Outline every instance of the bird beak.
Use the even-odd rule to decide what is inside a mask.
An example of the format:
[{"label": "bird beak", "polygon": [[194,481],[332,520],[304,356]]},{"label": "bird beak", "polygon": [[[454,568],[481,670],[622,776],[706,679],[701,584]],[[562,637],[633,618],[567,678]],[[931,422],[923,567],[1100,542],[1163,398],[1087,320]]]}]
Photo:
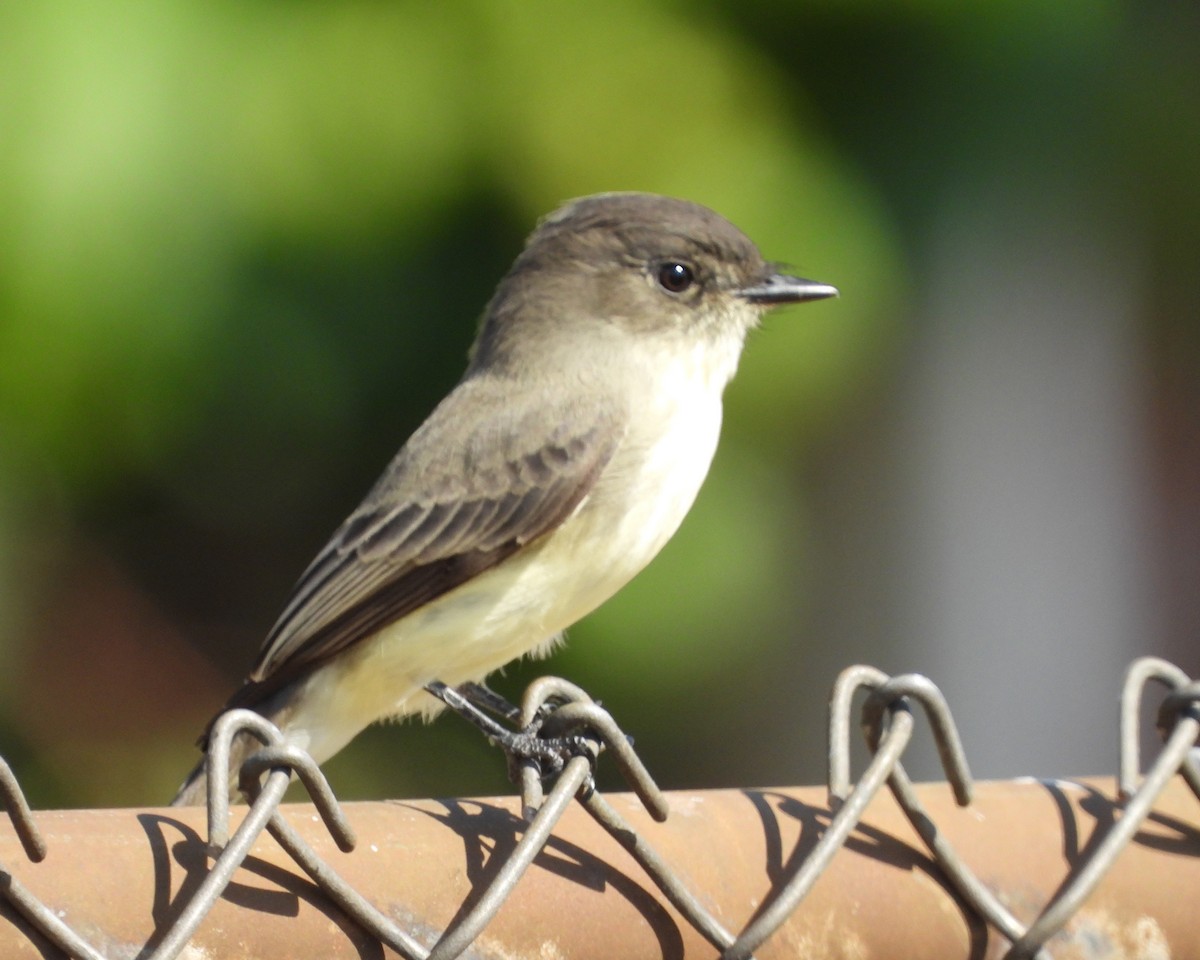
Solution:
[{"label": "bird beak", "polygon": [[779,273],[769,275],[759,283],[752,286],[744,287],[736,291],[737,295],[755,304],[769,306],[798,303],[838,296],[838,291],[835,287],[810,280]]}]

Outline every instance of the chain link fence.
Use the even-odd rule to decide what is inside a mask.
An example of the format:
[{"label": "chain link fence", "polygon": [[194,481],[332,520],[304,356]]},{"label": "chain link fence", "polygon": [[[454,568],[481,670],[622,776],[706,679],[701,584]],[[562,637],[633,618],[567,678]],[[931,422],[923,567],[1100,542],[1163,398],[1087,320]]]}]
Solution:
[{"label": "chain link fence", "polygon": [[[200,813],[185,810],[31,813],[12,771],[0,764],[0,790],[13,827],[0,873],[11,922],[0,934],[4,955],[36,951],[92,960],[138,958],[319,955],[380,956],[387,949],[410,960],[522,956],[866,956],[873,942],[895,956],[1116,957],[1200,957],[1200,762],[1200,684],[1166,661],[1146,657],[1131,665],[1120,698],[1120,766],[1116,782],[974,783],[949,708],[933,682],[917,674],[892,677],[865,665],[844,670],[830,697],[828,793],[793,790],[663,794],[611,716],[577,687],[553,678],[535,681],[510,716],[518,732],[578,748],[549,779],[527,753],[509,760],[521,792],[519,812],[496,800],[340,805],[313,760],[253,712],[231,710],[212,730],[206,841],[190,823]],[[914,787],[901,763],[920,712],[928,718],[947,783]],[[240,770],[240,787],[251,804],[234,829],[228,804],[227,759],[232,738],[249,733],[264,745]],[[1164,745],[1143,773],[1141,726],[1148,690],[1162,688],[1156,720]],[[601,752],[612,756],[636,797],[601,795],[591,776]],[[857,715],[872,759],[856,781],[851,772],[851,730]],[[292,776],[304,783],[314,806],[280,805]],[[632,920],[594,897],[608,891],[637,906]],[[1036,798],[1051,798],[1060,829],[1046,832]],[[954,805],[977,824],[965,832]],[[438,901],[449,922],[431,923]],[[321,921],[305,925],[303,904]],[[19,843],[28,862],[13,863]],[[504,907],[506,924],[491,924]],[[150,908],[138,895],[152,889]]]}]

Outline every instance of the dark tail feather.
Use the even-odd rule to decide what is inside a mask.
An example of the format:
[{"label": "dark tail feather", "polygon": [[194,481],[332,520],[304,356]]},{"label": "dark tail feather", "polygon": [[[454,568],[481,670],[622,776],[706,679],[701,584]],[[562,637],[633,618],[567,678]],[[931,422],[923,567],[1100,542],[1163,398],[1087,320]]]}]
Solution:
[{"label": "dark tail feather", "polygon": [[[205,754],[193,769],[180,787],[171,806],[198,806],[207,804],[208,779],[207,774],[208,757],[207,753],[209,738],[214,724],[223,713],[234,708],[251,709],[284,730],[292,713],[294,688],[274,677],[266,682],[245,682],[210,723],[198,742]],[[229,760],[229,799],[238,797],[238,772],[243,762],[263,745],[257,737],[244,732],[237,735],[231,744]]]},{"label": "dark tail feather", "polygon": [[[208,758],[207,751],[181,785],[172,801],[170,806],[202,806],[207,804],[208,780],[207,772]],[[231,745],[229,761],[229,799],[236,799],[239,794],[238,783],[238,772],[243,762],[253,753],[262,747],[262,743],[254,737],[247,734],[241,734],[235,738]]]}]

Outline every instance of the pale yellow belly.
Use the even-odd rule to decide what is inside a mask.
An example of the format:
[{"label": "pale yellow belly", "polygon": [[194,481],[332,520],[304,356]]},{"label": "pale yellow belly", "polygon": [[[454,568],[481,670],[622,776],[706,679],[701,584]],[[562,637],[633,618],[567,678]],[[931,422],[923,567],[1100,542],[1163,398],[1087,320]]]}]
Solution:
[{"label": "pale yellow belly", "polygon": [[478,680],[525,653],[547,651],[561,632],[612,596],[647,564],[674,533],[693,502],[713,456],[720,427],[720,392],[709,389],[676,394],[666,420],[670,427],[649,440],[634,433],[616,453],[592,493],[562,526],[482,575],[384,629],[312,674],[289,722],[289,733],[320,761],[336,752],[363,728],[380,718],[438,710],[438,704],[422,688],[435,679],[452,686]]}]

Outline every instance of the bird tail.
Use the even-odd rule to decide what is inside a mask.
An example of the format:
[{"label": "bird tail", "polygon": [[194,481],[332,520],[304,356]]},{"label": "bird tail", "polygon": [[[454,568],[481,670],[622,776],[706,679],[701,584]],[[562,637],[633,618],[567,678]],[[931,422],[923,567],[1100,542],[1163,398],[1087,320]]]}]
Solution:
[{"label": "bird tail", "polygon": [[[171,806],[206,806],[208,793],[208,756],[206,746],[208,738],[206,734],[200,742],[205,748],[205,754],[187,776],[171,802]],[[228,772],[229,776],[229,799],[235,799],[238,793],[238,772],[243,762],[263,745],[257,738],[245,733],[236,736],[230,747]]]},{"label": "bird tail", "polygon": [[[262,682],[247,681],[230,699],[208,725],[198,742],[205,754],[192,770],[177,791],[171,806],[198,806],[207,804],[208,784],[208,750],[214,725],[225,712],[237,708],[251,709],[286,732],[294,707],[295,687],[289,684],[276,682],[279,678],[272,681]],[[235,735],[230,745],[228,769],[228,790],[230,799],[236,799],[239,791],[238,773],[245,760],[264,745],[261,740],[248,732],[243,731]]]}]

